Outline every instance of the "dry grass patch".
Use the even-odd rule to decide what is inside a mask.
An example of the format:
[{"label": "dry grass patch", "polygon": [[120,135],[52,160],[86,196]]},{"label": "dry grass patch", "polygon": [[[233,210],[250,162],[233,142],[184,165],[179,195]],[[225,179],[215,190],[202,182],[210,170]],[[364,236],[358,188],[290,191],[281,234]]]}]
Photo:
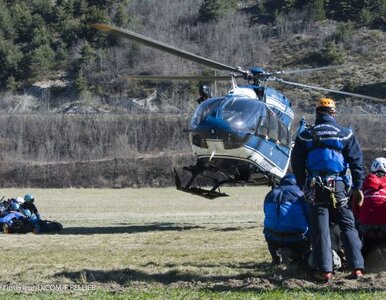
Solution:
[{"label": "dry grass patch", "polygon": [[[172,188],[158,189],[134,189],[100,190],[92,189],[44,190],[2,190],[8,196],[22,195],[28,192],[34,194],[43,218],[60,221],[66,228],[59,234],[42,234],[0,235],[0,260],[2,264],[0,271],[0,285],[5,286],[13,285],[20,286],[58,285],[62,290],[54,291],[52,299],[62,298],[66,295],[75,298],[86,295],[90,298],[113,298],[117,293],[124,298],[147,299],[159,294],[161,298],[193,299],[202,298],[223,298],[224,292],[235,299],[246,298],[275,298],[275,293],[284,298],[290,290],[295,300],[300,295],[318,294],[326,288],[314,281],[310,273],[306,269],[293,266],[283,269],[272,268],[269,264],[270,258],[262,232],[263,214],[262,210],[263,198],[269,189],[264,187],[223,188],[232,196],[211,201],[179,192]],[[334,299],[344,293],[351,297],[354,290],[364,289],[362,300],[375,291],[382,297],[386,295],[383,291],[386,283],[386,276],[383,272],[366,275],[362,281],[351,281],[344,278],[347,272],[338,272],[332,287],[327,288]],[[97,291],[76,291],[62,288],[70,285],[83,285],[96,287]],[[51,299],[51,291],[39,293],[29,292],[39,298]],[[8,293],[0,290],[0,295]]]},{"label": "dry grass patch", "polygon": [[[84,281],[115,282],[126,284],[133,278],[127,275],[131,272],[140,272],[135,277],[153,280],[150,274],[167,274],[171,272],[182,274],[192,274],[196,277],[238,274],[237,268],[246,261],[251,264],[258,258],[256,249],[263,246],[261,231],[262,213],[261,208],[262,200],[268,188],[226,188],[232,196],[211,201],[179,192],[172,188],[160,189],[128,189],[106,190],[89,189],[43,190],[23,190],[15,189],[3,190],[4,194],[9,197],[31,193],[35,196],[38,207],[44,219],[56,220],[62,223],[65,228],[60,234],[34,235],[1,235],[1,259],[7,262],[0,272],[0,281],[5,282],[36,284],[55,282],[80,282]],[[168,281],[168,274],[158,281]]]}]

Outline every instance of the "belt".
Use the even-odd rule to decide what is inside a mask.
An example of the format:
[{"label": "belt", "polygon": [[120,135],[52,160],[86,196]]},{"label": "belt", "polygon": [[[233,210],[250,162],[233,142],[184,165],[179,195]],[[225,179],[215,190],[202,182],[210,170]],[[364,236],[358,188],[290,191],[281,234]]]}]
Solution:
[{"label": "belt", "polygon": [[341,176],[341,173],[335,172],[319,171],[310,171],[311,176],[319,176],[323,177],[330,176]]},{"label": "belt", "polygon": [[274,236],[279,238],[283,238],[288,237],[286,238],[293,237],[300,237],[304,239],[305,238],[305,234],[300,232],[280,232],[274,231],[268,228],[266,228],[264,229],[265,233],[268,233]]}]

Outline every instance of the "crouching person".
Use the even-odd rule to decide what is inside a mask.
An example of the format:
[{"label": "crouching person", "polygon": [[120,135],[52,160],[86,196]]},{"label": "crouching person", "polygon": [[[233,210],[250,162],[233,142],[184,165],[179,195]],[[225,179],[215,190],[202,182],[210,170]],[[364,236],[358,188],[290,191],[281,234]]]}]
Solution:
[{"label": "crouching person", "polygon": [[361,234],[363,242],[363,247],[362,252],[365,257],[374,251],[378,246],[386,244],[386,158],[380,157],[373,161],[370,168],[371,172],[365,179],[363,186],[364,199],[362,207],[360,207],[353,201],[353,209],[359,224],[359,230]]},{"label": "crouching person", "polygon": [[264,202],[264,212],[265,216],[264,223],[264,235],[267,242],[269,251],[272,257],[272,264],[279,264],[283,262],[283,253],[290,253],[290,257],[285,257],[291,261],[304,262],[309,251],[310,246],[309,235],[309,223],[307,217],[307,204],[303,193],[297,185],[294,175],[286,175],[280,182],[279,186],[273,188],[266,196]]}]

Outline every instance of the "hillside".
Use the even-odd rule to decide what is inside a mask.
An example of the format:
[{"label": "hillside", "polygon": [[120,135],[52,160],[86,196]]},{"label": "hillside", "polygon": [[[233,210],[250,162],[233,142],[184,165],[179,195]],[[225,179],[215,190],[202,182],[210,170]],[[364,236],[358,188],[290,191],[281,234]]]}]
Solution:
[{"label": "hillside", "polygon": [[[299,69],[333,65],[343,66],[329,71],[308,73],[287,79],[301,82],[383,97],[385,90],[385,33],[386,5],[383,0],[375,1],[334,1],[333,5],[329,1],[275,0],[225,1],[221,0],[169,1],[163,5],[153,1],[77,0],[52,2],[45,0],[21,1],[0,3],[2,18],[0,24],[0,53],[3,58],[0,62],[0,87],[3,91],[2,109],[6,111],[46,111],[63,113],[70,112],[129,112],[134,109],[169,112],[189,112],[195,107],[192,101],[196,96],[197,83],[144,83],[127,80],[124,76],[135,74],[169,74],[173,75],[210,74],[214,72],[208,68],[143,46],[101,33],[90,27],[95,22],[111,23],[116,26],[121,26],[176,47],[230,65],[245,68],[260,66],[270,71]],[[309,100],[316,93],[280,86],[296,104]],[[219,85],[219,93],[225,90],[227,85]],[[30,96],[14,98],[15,94]]]},{"label": "hillside", "polygon": [[[189,118],[196,105],[198,82],[145,82],[129,80],[125,77],[132,74],[173,75],[213,74],[213,70],[156,50],[98,32],[89,26],[95,22],[104,22],[121,26],[176,47],[225,64],[247,68],[258,65],[269,71],[305,69],[324,66],[339,66],[330,70],[303,73],[284,78],[291,81],[386,98],[386,35],[384,22],[386,7],[381,0],[377,8],[364,6],[366,1],[355,1],[359,11],[345,1],[333,1],[346,9],[339,14],[332,14],[331,2],[323,1],[323,14],[317,16],[304,1],[213,1],[189,0],[159,2],[134,0],[128,1],[55,1],[36,0],[32,1],[0,2],[3,17],[0,23],[0,50],[3,55],[0,61],[1,96],[0,107],[0,145],[4,185],[45,186],[131,186],[172,184],[173,173],[172,169],[153,175],[130,172],[119,173],[114,165],[118,160],[129,169],[146,169],[144,165],[160,170],[165,167],[165,161],[176,167],[193,158],[184,129],[188,128]],[[338,119],[355,129],[364,149],[382,149],[386,146],[383,137],[385,105],[358,98],[329,95],[335,97],[338,103]],[[290,98],[296,114],[295,124],[303,114],[312,123],[315,98],[322,96],[319,92],[269,83]],[[221,94],[229,88],[229,84],[218,82],[211,88]],[[12,28],[10,18],[23,9],[23,13]],[[367,164],[376,153],[369,153],[365,158]],[[160,152],[168,159],[161,163]],[[17,49],[11,57],[9,49]],[[66,180],[60,180],[64,171]]]}]

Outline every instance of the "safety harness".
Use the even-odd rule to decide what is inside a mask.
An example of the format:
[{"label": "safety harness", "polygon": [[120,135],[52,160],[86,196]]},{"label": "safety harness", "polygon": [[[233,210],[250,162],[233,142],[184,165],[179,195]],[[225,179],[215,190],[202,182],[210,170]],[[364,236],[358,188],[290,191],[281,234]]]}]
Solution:
[{"label": "safety harness", "polygon": [[[335,208],[337,207],[338,201],[335,196],[336,190],[336,177],[343,177],[346,173],[346,169],[341,172],[335,173],[328,172],[323,170],[313,171],[309,171],[311,178],[309,182],[309,187],[305,194],[307,199],[314,204],[316,203],[316,190],[318,189],[323,192],[328,192],[328,197],[329,203]],[[321,137],[317,133],[314,127],[310,127],[310,131],[312,138],[312,146],[309,150],[311,151],[319,148],[328,149],[342,153],[342,149],[331,145],[328,145],[321,140]],[[346,199],[341,199],[339,204],[343,206],[347,202]],[[326,202],[324,201],[322,202],[318,202],[318,204],[322,204]]]}]

